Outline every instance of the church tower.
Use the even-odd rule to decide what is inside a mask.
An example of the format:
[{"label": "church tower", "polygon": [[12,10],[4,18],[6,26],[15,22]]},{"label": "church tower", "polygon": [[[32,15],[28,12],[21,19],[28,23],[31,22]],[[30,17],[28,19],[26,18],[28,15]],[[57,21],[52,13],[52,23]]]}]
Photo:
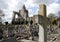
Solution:
[{"label": "church tower", "polygon": [[39,7],[39,14],[46,17],[46,5],[44,4],[40,4]]},{"label": "church tower", "polygon": [[26,20],[28,16],[28,11],[25,6],[24,4],[22,8],[19,12],[20,14],[23,18],[24,19]]}]

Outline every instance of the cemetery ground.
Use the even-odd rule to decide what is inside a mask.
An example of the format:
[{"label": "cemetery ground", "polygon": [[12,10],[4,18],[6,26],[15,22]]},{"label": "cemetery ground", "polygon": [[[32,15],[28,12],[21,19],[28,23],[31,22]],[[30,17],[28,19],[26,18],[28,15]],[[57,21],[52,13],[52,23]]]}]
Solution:
[{"label": "cemetery ground", "polygon": [[[23,32],[22,31],[16,35],[14,36],[12,34],[7,37],[1,39],[0,42],[39,42],[39,37],[38,36],[33,36],[34,33],[33,34],[30,34],[30,36],[29,36],[29,33]],[[23,31],[27,31],[25,29],[22,29]],[[31,38],[34,37],[34,39]],[[21,28],[20,28],[21,29]],[[28,32],[28,31],[27,32]],[[10,32],[11,33],[11,32]],[[21,34],[20,33],[21,33]]]},{"label": "cemetery ground", "polygon": [[39,38],[38,40],[39,37],[34,37],[34,40],[31,39],[31,36],[29,40],[25,39],[20,39],[13,37],[9,37],[1,40],[0,41],[1,42],[39,42]]},{"label": "cemetery ground", "polygon": [[47,42],[60,42],[60,28],[55,29],[56,32],[53,33],[54,32],[50,32],[52,33],[47,36]]},{"label": "cemetery ground", "polygon": [[[29,37],[29,39],[23,39],[25,38],[21,39],[19,38],[21,37],[15,38],[17,37],[10,37],[0,40],[0,42],[39,42],[39,37],[38,36],[34,36],[34,40],[32,40],[32,37]],[[58,29],[54,29],[53,31],[50,31],[50,35],[48,32],[47,35],[47,42],[60,42],[60,28],[56,28]]]}]

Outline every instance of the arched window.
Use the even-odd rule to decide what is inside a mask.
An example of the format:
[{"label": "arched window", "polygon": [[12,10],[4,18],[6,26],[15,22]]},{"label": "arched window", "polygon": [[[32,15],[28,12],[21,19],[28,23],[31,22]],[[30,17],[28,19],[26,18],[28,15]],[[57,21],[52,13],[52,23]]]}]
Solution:
[{"label": "arched window", "polygon": [[18,15],[16,13],[15,18],[18,18]]}]

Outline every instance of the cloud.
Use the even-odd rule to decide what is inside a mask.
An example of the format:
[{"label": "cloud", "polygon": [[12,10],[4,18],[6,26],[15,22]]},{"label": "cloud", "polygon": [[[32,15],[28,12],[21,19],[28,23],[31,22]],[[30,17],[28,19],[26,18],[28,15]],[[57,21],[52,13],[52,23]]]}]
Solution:
[{"label": "cloud", "polygon": [[[49,13],[54,13],[56,16],[60,10],[59,6],[60,8],[60,4],[59,2],[58,4],[59,0],[34,0],[33,3],[38,4],[38,5],[42,3],[45,4],[46,4],[47,8],[47,15],[51,14]],[[38,7],[36,11],[37,13],[38,11],[37,10],[39,10],[39,8]]]},{"label": "cloud", "polygon": [[54,2],[58,2],[58,0],[34,0],[34,3],[40,4],[41,3],[48,5]]},{"label": "cloud", "polygon": [[5,0],[0,0],[0,9],[7,9],[8,5]]},{"label": "cloud", "polygon": [[16,9],[16,4],[17,6],[18,2],[17,0],[7,0],[6,2],[8,5],[8,10],[12,10]]},{"label": "cloud", "polygon": [[24,2],[25,5],[29,12],[29,15],[30,17],[37,13],[36,11],[38,8],[38,4],[34,3],[34,1],[32,0],[28,0]]},{"label": "cloud", "polygon": [[53,3],[47,6],[47,15],[49,15],[49,13],[54,13],[56,16],[57,14],[60,10],[60,4],[58,3]]},{"label": "cloud", "polygon": [[[25,1],[25,4],[28,10],[29,10],[29,14],[30,16],[33,16],[35,13],[38,14],[39,6],[40,3],[46,4],[47,7],[47,16],[49,13],[55,13],[56,14],[59,11],[59,8],[58,7],[59,7],[59,3],[58,2],[59,0],[27,0],[27,1]],[[33,9],[34,6],[34,9]],[[36,10],[33,10],[36,9]],[[36,7],[36,8],[35,8]]]},{"label": "cloud", "polygon": [[24,3],[29,12],[29,16],[33,16],[34,14],[38,14],[39,6],[40,3],[43,3],[47,5],[47,14],[52,13],[56,13],[60,10],[59,6],[60,8],[59,4],[60,6],[60,3],[57,2],[60,0],[0,0],[0,7],[4,12],[5,16],[4,20],[7,21],[8,21],[12,20],[12,16],[13,12],[12,14],[13,11],[17,11],[22,8],[22,7]]},{"label": "cloud", "polygon": [[[12,17],[13,11],[17,11],[21,8],[23,3],[22,3],[18,0],[0,0],[0,9],[2,9],[4,14],[5,14],[5,18],[4,16],[3,20],[8,21],[12,20]],[[10,16],[11,19],[10,20],[8,19]]]}]

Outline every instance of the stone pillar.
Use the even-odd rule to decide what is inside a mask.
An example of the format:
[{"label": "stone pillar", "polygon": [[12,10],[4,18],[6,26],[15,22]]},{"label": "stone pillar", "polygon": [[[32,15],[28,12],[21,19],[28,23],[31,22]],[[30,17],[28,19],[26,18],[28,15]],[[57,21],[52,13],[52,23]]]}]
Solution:
[{"label": "stone pillar", "polygon": [[47,34],[46,27],[44,30],[44,26],[43,26],[39,24],[39,42],[47,42]]}]

